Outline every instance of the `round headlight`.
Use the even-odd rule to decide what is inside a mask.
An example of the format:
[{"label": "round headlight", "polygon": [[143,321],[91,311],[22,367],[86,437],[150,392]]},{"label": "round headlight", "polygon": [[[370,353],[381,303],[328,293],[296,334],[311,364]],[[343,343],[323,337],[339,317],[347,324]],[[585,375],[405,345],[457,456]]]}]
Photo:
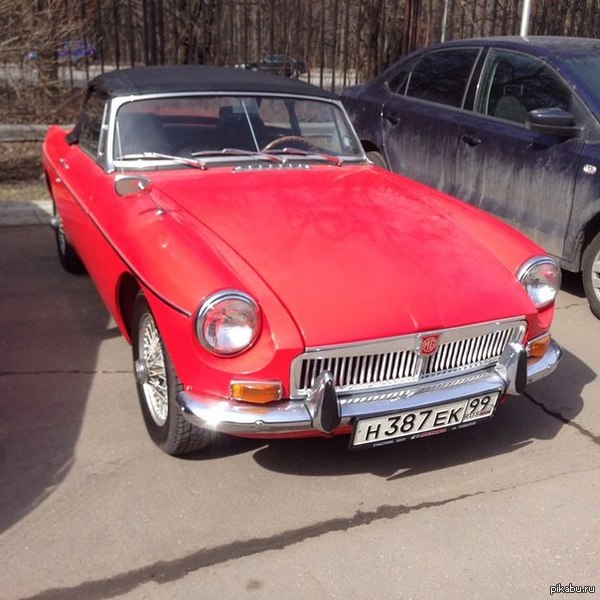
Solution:
[{"label": "round headlight", "polygon": [[519,269],[518,276],[519,279],[537,309],[544,308],[554,301],[560,288],[561,282],[561,272],[560,267],[557,261],[550,257],[536,257],[528,261]]},{"label": "round headlight", "polygon": [[196,331],[198,339],[205,348],[215,354],[229,356],[241,353],[252,345],[260,332],[261,321],[259,308],[251,298],[242,292],[231,290],[225,290],[212,295],[206,299],[199,310],[196,322]]}]

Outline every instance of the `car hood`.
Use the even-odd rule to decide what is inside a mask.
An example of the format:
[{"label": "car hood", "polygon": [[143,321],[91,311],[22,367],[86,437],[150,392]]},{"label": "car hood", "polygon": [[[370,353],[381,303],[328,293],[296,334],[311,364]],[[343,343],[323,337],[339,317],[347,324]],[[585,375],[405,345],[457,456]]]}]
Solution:
[{"label": "car hood", "polygon": [[[502,245],[510,241],[513,256],[519,243],[523,243],[523,261],[536,252],[534,247],[501,223],[491,222],[488,216],[421,185],[371,166],[302,168],[228,171],[216,168],[199,176],[184,176],[158,187],[183,209],[184,219],[199,220],[241,257],[273,291],[295,321],[308,347],[349,342],[433,330],[523,315],[534,311],[531,303],[514,275],[515,270],[498,257]],[[495,232],[491,247],[479,241],[481,226]]]}]

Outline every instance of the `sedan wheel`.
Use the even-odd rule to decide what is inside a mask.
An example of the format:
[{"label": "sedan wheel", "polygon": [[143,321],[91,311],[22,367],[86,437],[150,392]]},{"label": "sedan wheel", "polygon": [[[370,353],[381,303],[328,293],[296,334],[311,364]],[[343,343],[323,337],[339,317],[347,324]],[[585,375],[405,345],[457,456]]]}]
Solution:
[{"label": "sedan wheel", "polygon": [[597,318],[600,318],[600,233],[598,233],[583,253],[582,268],[582,277],[584,290],[592,311]]},{"label": "sedan wheel", "polygon": [[155,321],[144,296],[140,294],[135,301],[133,320],[134,327],[132,333],[134,370],[140,404],[147,430],[154,442],[166,453],[176,455],[199,449],[209,444],[211,433],[193,426],[184,419],[176,401],[176,394],[182,388],[161,337]]},{"label": "sedan wheel", "polygon": [[387,162],[384,156],[380,152],[376,151],[367,151],[366,154],[367,158],[375,165],[385,169],[389,169]]}]

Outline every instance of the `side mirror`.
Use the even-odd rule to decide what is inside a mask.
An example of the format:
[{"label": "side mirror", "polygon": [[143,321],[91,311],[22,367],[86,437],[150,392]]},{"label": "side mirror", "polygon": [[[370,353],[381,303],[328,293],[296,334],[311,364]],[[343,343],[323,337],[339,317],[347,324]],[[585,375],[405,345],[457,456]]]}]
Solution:
[{"label": "side mirror", "polygon": [[115,179],[114,186],[115,191],[119,196],[124,197],[130,196],[149,191],[151,187],[151,181],[145,177],[139,176],[118,175]]},{"label": "side mirror", "polygon": [[531,130],[538,133],[557,136],[563,138],[570,138],[577,137],[582,131],[580,127],[576,125],[574,116],[569,112],[559,108],[543,108],[532,110],[527,113],[526,125]]}]

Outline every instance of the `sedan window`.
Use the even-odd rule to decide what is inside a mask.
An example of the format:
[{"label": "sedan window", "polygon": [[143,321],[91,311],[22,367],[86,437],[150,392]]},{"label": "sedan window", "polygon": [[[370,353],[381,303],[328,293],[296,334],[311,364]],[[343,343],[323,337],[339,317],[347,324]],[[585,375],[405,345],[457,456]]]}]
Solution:
[{"label": "sedan window", "polygon": [[587,56],[578,56],[566,59],[566,61],[575,72],[580,79],[582,79],[596,97],[600,97],[600,55],[589,55]]},{"label": "sedan window", "polygon": [[528,112],[535,109],[555,107],[570,111],[571,99],[571,92],[555,72],[539,60],[521,53],[498,50],[491,50],[487,59],[482,81],[481,91],[477,104],[477,111],[484,114],[519,123],[525,123]]},{"label": "sedan window", "polygon": [[426,55],[417,63],[410,76],[406,95],[411,97],[456,107],[462,107],[467,87],[479,53],[479,48],[465,48],[434,52]]},{"label": "sedan window", "polygon": [[411,71],[417,61],[413,61],[407,64],[403,63],[398,71],[396,70],[386,79],[385,84],[389,92],[400,95],[404,95],[406,92],[406,87],[409,80]]}]

